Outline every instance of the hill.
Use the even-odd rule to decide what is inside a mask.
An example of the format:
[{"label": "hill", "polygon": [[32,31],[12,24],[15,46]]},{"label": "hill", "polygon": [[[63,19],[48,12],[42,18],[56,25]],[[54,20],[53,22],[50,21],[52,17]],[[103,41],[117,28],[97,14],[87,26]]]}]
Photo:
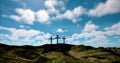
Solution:
[{"label": "hill", "polygon": [[114,48],[116,47],[108,48],[98,47],[100,48],[94,48],[90,46],[78,45],[62,44],[54,44],[52,45],[48,44],[41,46],[27,46],[29,45],[23,46],[12,46],[1,44],[0,45],[0,63],[120,63],[120,48]]}]

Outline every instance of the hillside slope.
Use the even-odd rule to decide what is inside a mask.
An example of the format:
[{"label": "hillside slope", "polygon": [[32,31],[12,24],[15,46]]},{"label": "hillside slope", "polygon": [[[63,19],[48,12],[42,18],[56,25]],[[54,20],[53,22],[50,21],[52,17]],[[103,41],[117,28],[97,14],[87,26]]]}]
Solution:
[{"label": "hillside slope", "polygon": [[78,45],[61,44],[48,45],[50,44],[47,44],[47,45],[32,47],[34,46],[10,46],[2,44],[0,44],[0,63],[120,63],[120,48],[105,48],[101,47],[97,48],[94,48],[90,46]]}]

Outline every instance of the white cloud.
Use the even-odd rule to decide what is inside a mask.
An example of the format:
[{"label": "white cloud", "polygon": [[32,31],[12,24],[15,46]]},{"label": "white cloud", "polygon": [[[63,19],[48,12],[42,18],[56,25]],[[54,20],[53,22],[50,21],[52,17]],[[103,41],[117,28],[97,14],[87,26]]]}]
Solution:
[{"label": "white cloud", "polygon": [[59,11],[53,7],[54,8],[50,8],[46,10],[48,13],[49,14],[59,14]]},{"label": "white cloud", "polygon": [[102,31],[90,31],[88,32],[83,32],[79,34],[77,33],[73,34],[71,38],[70,37],[70,41],[78,40],[79,42],[80,39],[84,39],[84,41],[89,42],[99,42],[97,41],[102,42],[107,42],[108,41],[107,38]]},{"label": "white cloud", "polygon": [[38,10],[40,11],[36,12],[36,16],[38,21],[42,23],[48,23],[49,21],[49,17],[48,13],[44,10]]},{"label": "white cloud", "polygon": [[[0,26],[1,31],[2,30],[5,30],[11,33],[9,36],[9,34],[5,35],[1,35],[2,37],[1,38],[5,37],[10,40],[11,40],[13,45],[30,45],[34,44],[32,45],[42,45],[44,44],[42,43],[47,44],[50,42],[47,40],[51,35],[52,34],[42,32],[40,31],[34,30],[30,29],[32,30],[21,29],[9,28]],[[22,39],[19,38],[23,37],[22,38]],[[37,44],[34,43],[38,42],[37,43]],[[8,42],[9,42],[9,41],[8,40]],[[38,43],[39,43],[40,44],[38,44]],[[31,43],[32,43],[32,44],[31,44]]]},{"label": "white cloud", "polygon": [[[28,24],[32,24],[36,21],[41,22],[39,23],[43,23],[47,24],[45,23],[49,24],[50,22],[51,21],[55,19],[65,19],[63,18],[71,20],[73,23],[77,23],[76,22],[81,20],[82,19],[78,17],[86,13],[85,9],[81,6],[79,6],[73,9],[74,10],[69,10],[65,11],[66,7],[65,9],[65,5],[63,1],[57,0],[46,0],[44,4],[45,4],[46,8],[47,9],[41,9],[38,11],[34,11],[30,9],[16,8],[15,11],[18,15],[14,15],[6,16],[14,20],[19,22],[23,22]],[[64,13],[62,14],[58,11],[63,11],[64,9]],[[21,0],[12,0],[18,2]],[[59,7],[59,9],[55,9],[58,7]]]},{"label": "white cloud", "polygon": [[[99,26],[98,26],[94,24],[90,21],[88,21],[83,29],[81,33],[75,33],[70,37],[68,37],[66,41],[68,42],[66,43],[78,45],[81,44],[96,46],[96,47],[101,46],[107,47],[108,46],[117,46],[117,44],[112,45],[112,44],[108,38],[113,36],[118,38],[119,39],[120,37],[119,38],[120,32],[119,34],[120,28],[119,29],[120,25],[120,22],[117,23],[112,25],[113,26],[107,27],[106,28],[105,26],[104,31],[99,31]],[[29,45],[34,44],[32,45],[37,45],[37,46],[45,44],[49,44],[48,38],[52,35],[51,34],[42,32],[40,31],[30,29],[32,30],[28,30],[22,29],[9,28],[0,26],[0,29],[9,31],[11,34],[12,35],[7,34],[1,35],[3,34],[0,34],[0,38],[7,37],[7,38],[12,40],[13,41],[12,44],[16,45],[20,44],[18,45],[27,45],[25,44]],[[63,31],[60,27],[59,30],[58,28],[59,32],[64,32],[64,29]],[[24,37],[24,39],[22,40],[20,40],[20,37]],[[83,43],[79,40],[86,41]],[[3,42],[8,43],[10,42],[6,42],[4,39]],[[90,27],[90,29],[88,28],[86,27]],[[115,31],[117,32],[112,32]],[[25,43],[28,42],[30,43]],[[108,44],[110,45],[105,45]],[[118,41],[119,44],[119,40]],[[110,33],[111,32],[113,33]]]},{"label": "white cloud", "polygon": [[25,28],[25,26],[24,25],[20,25],[20,28]]},{"label": "white cloud", "polygon": [[48,43],[46,44],[51,43],[47,40],[50,38],[51,34],[47,33],[45,34],[43,34],[35,37],[35,40],[40,40],[42,42],[46,42],[43,44]]},{"label": "white cloud", "polygon": [[108,42],[108,38],[104,35],[99,35],[97,36],[93,37],[95,38],[90,38],[92,39],[85,42]]},{"label": "white cloud", "polygon": [[21,20],[21,17],[14,15],[13,15],[9,16],[9,17],[14,20],[19,21]]},{"label": "white cloud", "polygon": [[[50,17],[49,16],[48,12],[45,10],[40,10],[36,12],[32,11],[31,9],[27,9],[17,8],[15,11],[20,15],[11,15],[8,17],[16,21],[21,22],[19,21],[29,24],[33,24],[34,21],[37,21],[41,23],[47,23],[48,25]],[[35,17],[36,17],[36,18],[35,19]]]},{"label": "white cloud", "polygon": [[110,27],[106,27],[105,30],[106,30],[105,34],[109,36],[118,35],[120,35],[120,22],[119,22],[115,24]]},{"label": "white cloud", "polygon": [[55,0],[46,0],[45,3],[46,8],[47,6],[47,10],[49,14],[59,14],[59,11],[54,7],[58,6],[62,6],[60,7],[65,8],[64,5],[63,1]]},{"label": "white cloud", "polygon": [[55,18],[61,19],[65,18],[73,21],[74,23],[76,20],[76,19],[80,18],[78,17],[84,14],[85,13],[86,13],[85,9],[81,6],[79,6],[77,7],[72,10],[67,10],[64,14],[60,14]]},{"label": "white cloud", "polygon": [[14,15],[10,15],[9,17],[14,20],[16,21],[20,21],[18,22],[22,21],[28,24],[33,24],[34,20],[35,20],[35,16],[33,11],[30,9],[26,9],[18,8],[15,10],[19,15],[20,16]]},{"label": "white cloud", "polygon": [[58,28],[56,32],[63,33],[65,31],[63,29],[59,28],[59,30]]},{"label": "white cloud", "polygon": [[[17,21],[22,22],[29,24],[33,24],[34,21],[38,21],[38,22],[47,24],[51,22],[50,21],[54,20],[55,19],[66,19],[70,20],[74,23],[79,22],[77,21],[81,21],[80,15],[81,17],[83,14],[87,14],[88,12],[88,15],[93,16],[97,16],[99,17],[104,15],[109,14],[120,12],[119,9],[120,11],[120,7],[119,3],[120,4],[119,0],[108,0],[104,3],[99,3],[95,8],[91,9],[87,12],[86,9],[81,6],[76,7],[72,10],[68,10],[70,9],[63,11],[61,14],[60,12],[62,8],[65,9],[66,9],[65,6],[64,1],[56,0],[46,0],[44,4],[45,4],[46,8],[47,9],[41,9],[38,11],[32,11],[31,9],[27,9],[17,8],[15,11],[20,15],[11,15],[8,17]],[[17,0],[15,1],[19,1],[21,0]],[[59,7],[59,9],[55,9],[57,8]]]},{"label": "white cloud", "polygon": [[27,29],[25,28],[29,29],[30,27],[26,25],[20,25],[19,27],[23,29]]},{"label": "white cloud", "polygon": [[25,9],[20,8],[16,8],[15,10],[18,14],[22,15],[23,14]]},{"label": "white cloud", "polygon": [[84,31],[89,31],[87,32],[92,31],[93,31],[99,28],[99,26],[97,26],[90,21],[88,22],[87,22],[83,30]]},{"label": "white cloud", "polygon": [[45,1],[45,3],[46,7],[50,8],[56,6],[57,4],[57,0],[49,0]]},{"label": "white cloud", "polygon": [[57,0],[46,0],[45,2],[45,6],[49,8],[51,8],[57,6],[63,6],[64,5],[63,1]]},{"label": "white cloud", "polygon": [[108,41],[106,35],[105,37],[104,32],[100,31],[98,31],[96,30],[100,27],[94,24],[90,21],[88,21],[85,26],[81,33],[75,33],[72,35],[73,36],[69,38],[69,41],[74,41],[72,42],[77,41],[78,41],[82,39],[84,39],[84,41],[89,42],[99,42],[97,41],[101,42],[105,42]]},{"label": "white cloud", "polygon": [[12,34],[10,38],[13,40],[18,40],[20,36],[21,37],[27,37],[25,36],[29,37],[40,34],[41,33],[43,33],[38,31],[33,30],[29,30],[21,29],[10,28],[4,27],[0,27],[0,29],[7,30],[8,31]]},{"label": "white cloud", "polygon": [[[18,15],[2,15],[2,17],[6,18],[10,18],[18,22],[24,22],[22,23],[32,24],[36,21],[38,21],[38,22],[46,24],[46,23],[49,24],[50,22],[51,20],[52,22],[52,18],[59,14],[59,10],[64,9],[65,9],[64,2],[59,0],[46,0],[44,4],[45,4],[46,8],[47,9],[39,9],[38,11],[34,11],[30,9],[26,9],[26,7],[25,9],[26,5],[23,1],[19,0],[13,0],[11,1],[19,3],[25,8],[16,8],[15,11]],[[56,7],[61,7],[58,9],[56,9]]]},{"label": "white cloud", "polygon": [[[64,2],[63,1],[55,0],[46,0],[45,3],[46,8],[47,6],[47,10],[45,10],[49,13],[47,14],[56,14],[56,16],[51,17],[54,19],[67,19],[72,20],[73,23],[77,23],[76,22],[81,20],[81,18],[77,18],[80,16],[84,14],[85,13],[86,13],[85,9],[81,6],[79,6],[73,9],[74,10],[69,10],[65,11],[62,15],[59,11],[60,10],[64,10],[66,9],[64,5]],[[60,6],[58,11],[55,7],[57,6]]]},{"label": "white cloud", "polygon": [[96,16],[99,17],[104,15],[116,13],[120,12],[120,0],[107,0],[106,3],[99,3],[94,9],[90,9],[88,13],[88,15],[92,16]]},{"label": "white cloud", "polygon": [[[72,44],[74,44],[74,42],[78,42],[76,43],[81,44],[80,42],[82,41],[80,41],[81,39],[84,43],[83,44],[87,45],[85,44],[95,46],[97,47],[102,46],[106,47],[111,46],[118,46],[118,44],[116,44],[112,45],[111,41],[112,40],[108,38],[111,37],[112,38],[117,37],[119,41],[120,36],[119,38],[120,32],[119,33],[120,29],[119,26],[120,28],[120,22],[117,23],[112,25],[113,26],[103,28],[104,31],[100,31],[99,28],[100,27],[94,24],[90,21],[88,21],[83,29],[81,33],[75,33],[70,37],[66,40]],[[108,44],[110,45],[105,45]]]},{"label": "white cloud", "polygon": [[33,24],[34,20],[35,20],[35,16],[33,11],[30,9],[25,9],[27,10],[22,9],[18,9],[20,8],[16,9],[16,12],[20,14],[22,19],[28,21],[25,23],[32,24]]}]

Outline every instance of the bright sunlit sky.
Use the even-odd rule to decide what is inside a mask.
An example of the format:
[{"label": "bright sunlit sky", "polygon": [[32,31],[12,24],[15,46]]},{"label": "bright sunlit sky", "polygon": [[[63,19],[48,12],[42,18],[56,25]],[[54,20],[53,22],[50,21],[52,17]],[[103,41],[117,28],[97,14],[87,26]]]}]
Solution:
[{"label": "bright sunlit sky", "polygon": [[[80,44],[92,46],[97,47],[120,47],[120,0],[0,0],[0,43],[4,44],[13,45],[29,45],[38,46],[51,43],[50,42],[49,37],[51,36],[56,37],[54,36],[58,35],[62,38],[64,36],[66,36],[66,42],[67,44],[71,44],[80,45]],[[62,43],[62,39],[60,39],[59,42]],[[57,40],[53,40],[54,45],[56,41]]]}]

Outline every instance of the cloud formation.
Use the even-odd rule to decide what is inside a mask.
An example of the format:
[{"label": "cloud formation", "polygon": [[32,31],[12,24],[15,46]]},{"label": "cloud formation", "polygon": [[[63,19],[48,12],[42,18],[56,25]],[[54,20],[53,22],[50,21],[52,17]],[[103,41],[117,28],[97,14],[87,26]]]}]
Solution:
[{"label": "cloud formation", "polygon": [[108,44],[111,44],[110,40],[108,40],[108,37],[113,37],[111,36],[118,37],[120,40],[120,31],[119,33],[120,29],[119,26],[120,28],[120,22],[117,23],[112,25],[111,27],[107,27],[103,28],[104,31],[97,30],[99,29],[99,26],[98,26],[94,24],[90,21],[88,21],[83,29],[81,33],[74,33],[71,37],[70,36],[68,40],[67,38],[67,41],[73,44],[74,44],[74,41],[76,43],[77,41],[77,45],[79,43],[80,45],[80,40],[82,40],[86,42],[88,43],[86,44],[92,45],[90,44],[95,45],[92,43],[99,43],[96,45],[101,46],[106,46],[106,42]]},{"label": "cloud formation", "polygon": [[[55,14],[56,17],[56,15],[60,14],[59,13],[59,10],[56,9],[56,6],[60,6],[60,7],[64,8],[64,4],[63,1],[53,0],[46,0],[44,4],[45,4],[46,8],[47,9],[41,9],[37,11],[34,11],[30,9],[20,8],[16,8],[15,11],[18,15],[12,15],[6,16],[8,15],[1,15],[5,18],[7,18],[7,17],[12,19],[18,22],[23,22],[29,24],[33,24],[35,21],[46,24],[49,24],[51,19],[53,19],[51,18],[55,16],[53,16],[51,16],[49,15]],[[14,0],[12,1],[18,2],[21,0]]]},{"label": "cloud formation", "polygon": [[[9,28],[0,26],[1,31],[2,30],[5,30],[9,32],[11,34],[3,34],[5,35],[2,34],[0,35],[1,39],[0,37],[1,41],[2,39],[6,39],[7,44],[11,42],[13,46],[14,45],[30,45],[32,44],[30,43],[35,43],[33,44],[32,45],[37,46],[45,44],[48,44],[49,43],[48,38],[52,35],[49,33],[47,33],[35,30],[31,29],[32,30],[21,29]],[[7,40],[8,39],[10,40]]]},{"label": "cloud formation", "polygon": [[49,17],[48,13],[44,10],[38,10],[40,11],[36,12],[37,21],[43,23],[49,23]]},{"label": "cloud formation", "polygon": [[[3,15],[3,17],[6,17],[4,18],[8,17],[14,20],[19,22],[23,22],[28,24],[32,24],[36,21],[40,23],[48,24],[52,21],[59,19],[67,19],[73,22],[74,23],[78,22],[76,21],[81,21],[82,18],[81,17],[82,15],[86,15],[94,17],[100,17],[108,14],[112,14],[120,12],[120,0],[108,0],[104,3],[100,3],[95,6],[94,7],[94,8],[87,10],[87,8],[85,8],[80,5],[76,7],[75,6],[72,10],[68,9],[65,8],[65,3],[64,1],[56,0],[47,0],[44,2],[45,8],[46,9],[39,9],[38,11],[34,11],[31,9],[20,8],[16,8],[15,11],[18,15],[13,15],[7,16]],[[61,12],[64,8],[64,12],[61,13]],[[18,2],[19,1],[21,0],[14,0]],[[60,8],[57,8],[58,7]]]},{"label": "cloud formation", "polygon": [[80,16],[86,13],[86,10],[81,6],[79,6],[77,7],[72,10],[67,10],[65,13],[57,15],[56,18],[60,19],[64,19],[65,18],[71,20],[72,22],[76,22],[77,20],[77,18],[78,20]]},{"label": "cloud formation", "polygon": [[63,33],[64,31],[64,30],[60,28],[56,30],[56,32]]},{"label": "cloud formation", "polygon": [[120,20],[119,22],[115,24],[110,27],[107,27],[103,30],[107,31],[104,33],[109,36],[118,35],[119,37],[120,33]]},{"label": "cloud formation", "polygon": [[108,0],[104,3],[100,3],[96,5],[98,6],[95,6],[95,8],[89,10],[88,15],[91,16],[97,17],[95,16],[100,17],[108,14],[112,14],[120,12],[120,0]]},{"label": "cloud formation", "polygon": [[46,0],[45,3],[46,8],[47,6],[47,10],[49,14],[58,14],[60,12],[54,7],[59,6],[64,7],[64,5],[63,1],[53,0]]},{"label": "cloud formation", "polygon": [[28,24],[33,24],[33,23],[35,19],[35,13],[30,9],[26,9],[18,8],[15,10],[16,12],[17,13],[21,16],[14,15],[10,15],[10,18],[19,22],[22,21]]}]

